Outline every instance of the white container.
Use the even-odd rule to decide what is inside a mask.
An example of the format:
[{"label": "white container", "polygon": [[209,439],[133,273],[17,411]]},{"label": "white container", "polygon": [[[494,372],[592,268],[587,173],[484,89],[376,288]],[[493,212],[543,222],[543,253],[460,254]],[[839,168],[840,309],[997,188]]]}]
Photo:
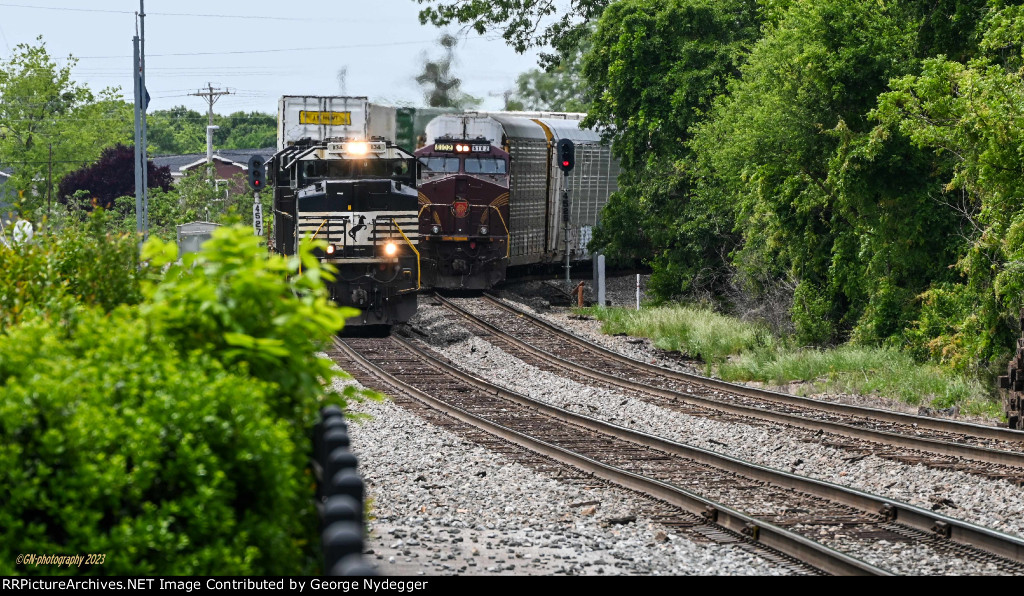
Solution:
[{"label": "white container", "polygon": [[371,104],[366,97],[330,96],[284,96],[279,100],[278,115],[278,151],[304,138],[310,138],[316,141],[331,139],[367,140],[373,137],[380,137],[393,142],[396,134],[396,108]]}]

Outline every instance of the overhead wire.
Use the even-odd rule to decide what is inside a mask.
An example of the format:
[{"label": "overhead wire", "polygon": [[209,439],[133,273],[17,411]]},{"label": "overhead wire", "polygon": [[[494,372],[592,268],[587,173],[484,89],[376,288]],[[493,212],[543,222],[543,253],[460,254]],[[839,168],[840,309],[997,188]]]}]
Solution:
[{"label": "overhead wire", "polygon": [[[134,15],[138,11],[89,8],[30,5],[9,3],[0,3],[0,6],[4,7],[60,11],[65,12],[69,11],[78,12]],[[146,16],[196,17],[203,18],[255,19],[260,20],[267,20],[267,16],[261,15],[227,14],[181,13],[167,12],[146,12]],[[277,21],[328,22],[348,19],[331,18],[274,16],[272,20]]]}]

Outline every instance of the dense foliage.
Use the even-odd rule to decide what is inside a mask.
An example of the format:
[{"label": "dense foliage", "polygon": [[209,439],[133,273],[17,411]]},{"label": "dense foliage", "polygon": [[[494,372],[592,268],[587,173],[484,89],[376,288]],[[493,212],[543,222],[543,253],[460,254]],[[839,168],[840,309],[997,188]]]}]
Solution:
[{"label": "dense foliage", "polygon": [[965,0],[891,2],[820,0],[622,0],[610,3],[601,15],[581,69],[593,100],[587,122],[604,128],[624,166],[619,189],[605,210],[591,245],[616,261],[642,260],[654,268],[650,287],[659,298],[710,299],[742,316],[763,319],[805,344],[859,343],[900,346],[917,356],[976,371],[998,365],[1009,350],[1022,297],[1020,179],[1024,161],[1018,152],[1024,12],[1016,2]]},{"label": "dense foliage", "polygon": [[547,67],[556,63],[563,57],[570,54],[588,34],[588,22],[596,19],[612,0],[573,0],[566,11],[561,4],[545,0],[415,0],[420,4],[427,4],[419,13],[421,23],[429,23],[441,27],[456,23],[470,27],[479,34],[498,29],[512,48],[521,53],[532,47],[550,45],[556,53],[542,53],[542,61]]},{"label": "dense foliage", "polygon": [[[196,153],[206,153],[206,129],[210,122],[208,115],[182,106],[155,111],[147,115],[147,137],[150,154],[169,155]],[[276,115],[258,112],[236,112],[228,115],[213,114],[213,125],[220,127],[214,131],[213,144],[217,149],[246,149],[272,147],[276,145],[277,124]]]},{"label": "dense foliage", "polygon": [[342,402],[342,397],[325,393],[323,382],[341,374],[315,355],[348,316],[329,302],[322,282],[332,274],[320,268],[307,243],[296,257],[269,256],[248,228],[220,228],[200,253],[175,264],[176,247],[153,239],[143,249],[146,265],[139,278],[134,236],[111,233],[110,216],[99,208],[80,225],[73,222],[36,242],[0,249],[0,260],[15,266],[0,268],[0,532],[0,573],[78,573],[86,569],[18,566],[17,553],[107,553],[104,565],[88,568],[90,573],[183,575],[244,574],[310,574],[317,571],[316,523],[309,462],[309,432],[316,409],[326,401]]},{"label": "dense foliage", "polygon": [[[108,209],[114,206],[116,198],[135,195],[135,147],[119,144],[103,150],[98,161],[68,174],[60,181],[57,194],[59,202],[66,203],[80,191],[85,191],[88,200],[86,205],[94,207],[98,206]],[[151,189],[158,188],[166,192],[170,189],[172,178],[168,167],[158,167],[150,160],[147,165],[147,186]]]},{"label": "dense foliage", "polygon": [[568,112],[587,112],[592,100],[589,96],[589,89],[583,77],[582,68],[583,55],[590,49],[590,36],[584,40],[556,65],[545,70],[534,68],[517,76],[516,88],[507,95],[505,109],[512,111],[530,110]]},{"label": "dense foliage", "polygon": [[49,54],[40,37],[38,45],[18,44],[7,60],[0,60],[0,167],[12,173],[5,188],[21,192],[21,206],[30,210],[45,205],[57,183],[65,174],[95,160],[105,147],[131,141],[133,130],[131,106],[121,99],[117,89],[106,89],[96,95],[89,88],[74,81],[71,75],[76,59],[69,57],[61,67]]}]

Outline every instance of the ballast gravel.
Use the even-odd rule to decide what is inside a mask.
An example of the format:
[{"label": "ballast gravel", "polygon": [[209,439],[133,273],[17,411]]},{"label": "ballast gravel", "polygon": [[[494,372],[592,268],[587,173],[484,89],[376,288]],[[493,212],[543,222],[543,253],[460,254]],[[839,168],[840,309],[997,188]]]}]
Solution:
[{"label": "ballast gravel", "polygon": [[[774,564],[734,546],[695,543],[644,517],[637,509],[636,495],[610,487],[574,484],[547,477],[432,424],[389,401],[353,404],[351,410],[369,414],[372,418],[349,425],[353,450],[359,459],[359,471],[366,484],[371,517],[367,559],[384,575],[559,575],[630,574],[653,575],[775,575],[785,573]],[[608,525],[608,518],[636,514],[636,521],[620,525]],[[579,502],[596,502],[596,506],[580,507]],[[336,380],[338,390],[347,382]]]},{"label": "ballast gravel", "polygon": [[470,332],[447,309],[422,303],[416,320],[419,328],[430,333],[432,349],[476,376],[543,402],[575,412],[747,461],[846,486],[907,503],[1007,533],[1024,536],[1024,523],[1019,512],[1024,511],[1024,490],[1006,481],[987,479],[961,472],[905,464],[869,455],[859,459],[847,451],[799,440],[782,425],[757,426],[717,421],[672,411],[617,392],[587,386],[529,365]]}]

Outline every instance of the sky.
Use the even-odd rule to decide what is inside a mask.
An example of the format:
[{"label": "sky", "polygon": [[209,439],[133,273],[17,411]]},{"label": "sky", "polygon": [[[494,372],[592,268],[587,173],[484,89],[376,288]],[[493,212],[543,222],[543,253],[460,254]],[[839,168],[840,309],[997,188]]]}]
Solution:
[{"label": "sky", "polygon": [[[414,0],[340,0],[302,3],[277,0],[205,0],[145,0],[145,42],[147,87],[151,97],[149,112],[181,105],[205,113],[208,107],[205,97],[189,96],[212,82],[213,87],[232,91],[218,99],[213,110],[221,115],[243,110],[276,113],[277,99],[283,95],[340,95],[367,96],[373,101],[391,105],[423,105],[422,92],[414,79],[420,71],[424,53],[436,58],[443,54],[437,42],[444,30],[418,23],[419,4]],[[34,44],[41,34],[50,54],[62,64],[69,54],[79,59],[71,78],[97,92],[106,87],[119,87],[126,100],[132,101],[132,38],[135,34],[139,0],[96,0],[86,3],[75,0],[0,0],[0,54],[6,59],[17,44]],[[537,49],[521,55],[508,47],[497,32],[483,36],[454,27],[447,30],[460,36],[454,71],[463,81],[462,90],[484,100],[483,109],[501,109],[504,103],[502,92],[513,88],[518,74],[537,66]],[[346,72],[342,89],[339,72]]]}]

